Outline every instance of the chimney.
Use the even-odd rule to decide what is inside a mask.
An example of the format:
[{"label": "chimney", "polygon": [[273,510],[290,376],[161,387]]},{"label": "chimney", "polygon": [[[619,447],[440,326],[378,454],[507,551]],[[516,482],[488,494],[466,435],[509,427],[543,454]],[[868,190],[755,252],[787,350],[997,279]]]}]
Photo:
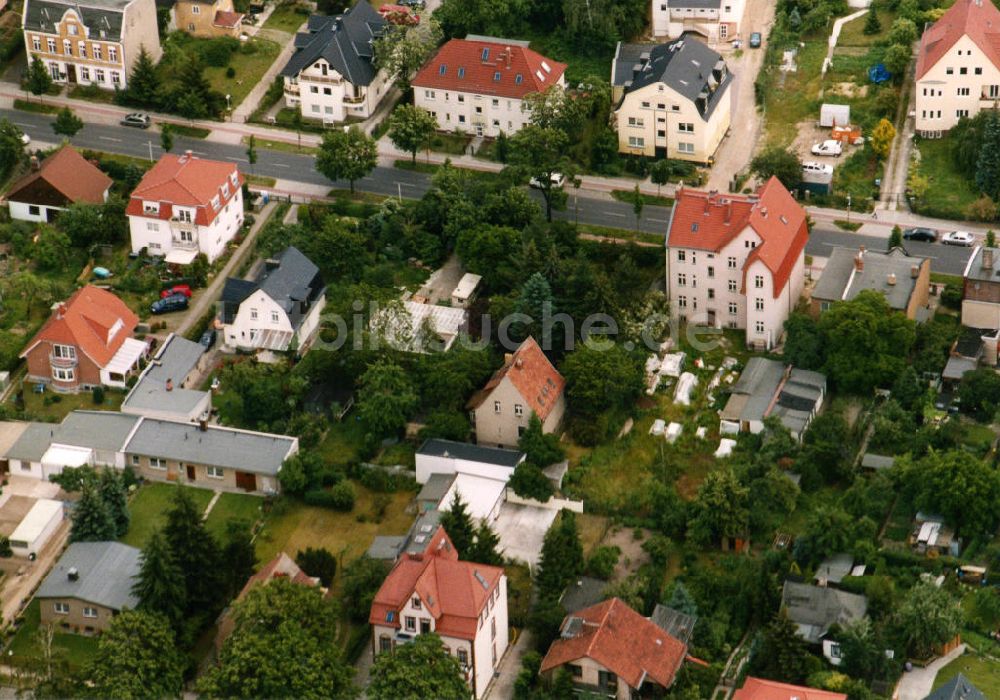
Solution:
[{"label": "chimney", "polygon": [[915,279],[920,275],[920,266],[915,264],[911,266],[910,273],[910,278]]},{"label": "chimney", "polygon": [[280,260],[269,258],[264,261],[264,266],[266,271],[272,271],[280,267]]},{"label": "chimney", "polygon": [[185,163],[192,158],[193,154],[192,150],[186,150],[183,155],[179,158],[179,162]]},{"label": "chimney", "polygon": [[40,168],[40,163],[38,158],[36,155],[32,155],[30,161],[32,171],[38,171]]},{"label": "chimney", "polygon": [[522,368],[523,364],[523,360],[519,357],[515,362],[515,367],[519,369]]},{"label": "chimney", "polygon": [[763,218],[767,218],[767,216],[768,212],[767,207],[761,207],[760,209],[760,213],[762,217]]},{"label": "chimney", "polygon": [[199,431],[203,432],[207,432],[207,419],[203,418],[199,419],[198,427]]},{"label": "chimney", "polygon": [[68,568],[67,577],[69,581],[79,581],[79,570],[75,567]]},{"label": "chimney", "polygon": [[504,364],[507,365],[511,364],[513,360],[513,354],[511,353],[505,353],[504,356]]},{"label": "chimney", "polygon": [[173,385],[172,378],[167,378],[165,384],[165,389],[169,392],[173,390]]},{"label": "chimney", "polygon": [[992,270],[994,265],[994,250],[991,248],[984,248],[982,252],[982,269],[987,270]]},{"label": "chimney", "polygon": [[887,282],[889,286],[895,286],[896,284],[897,279],[895,273],[889,273],[887,276]]}]

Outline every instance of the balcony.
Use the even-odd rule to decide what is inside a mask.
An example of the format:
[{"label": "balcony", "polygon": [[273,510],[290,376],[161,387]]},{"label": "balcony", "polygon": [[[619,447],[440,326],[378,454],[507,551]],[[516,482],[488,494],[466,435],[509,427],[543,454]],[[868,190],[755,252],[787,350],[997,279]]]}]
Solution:
[{"label": "balcony", "polygon": [[344,96],[343,102],[348,105],[355,105],[364,104],[366,97],[363,95],[356,97],[350,97]]},{"label": "balcony", "polygon": [[178,237],[172,237],[171,245],[174,249],[193,250],[198,250],[198,239],[188,240]]},{"label": "balcony", "polygon": [[51,367],[66,368],[75,368],[78,363],[78,359],[75,357],[70,358],[66,357],[57,356],[51,353],[49,355],[49,362]]},{"label": "balcony", "polygon": [[284,86],[284,95],[297,96],[300,94],[299,86],[296,84],[287,84],[287,82]]},{"label": "balcony", "polygon": [[334,78],[330,77],[309,75],[301,77],[299,81],[301,83],[318,83],[334,85],[339,85],[343,83],[342,78]]}]

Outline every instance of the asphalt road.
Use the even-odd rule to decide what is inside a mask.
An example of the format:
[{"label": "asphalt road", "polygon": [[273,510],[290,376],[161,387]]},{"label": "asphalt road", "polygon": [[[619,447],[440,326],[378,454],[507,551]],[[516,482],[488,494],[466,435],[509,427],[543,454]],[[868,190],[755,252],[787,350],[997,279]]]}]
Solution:
[{"label": "asphalt road", "polygon": [[[827,224],[817,224],[813,229],[806,250],[806,254],[818,257],[828,257],[833,247],[848,247],[856,250],[861,244],[872,250],[884,250],[888,239],[873,236],[848,232]],[[944,245],[940,243],[930,243],[906,241],[904,245],[906,250],[913,255],[931,258],[931,268],[933,272],[954,275],[962,275],[973,248]]]},{"label": "asphalt road", "polygon": [[[74,146],[148,159],[158,159],[163,152],[159,145],[159,133],[151,130],[88,123],[79,133],[69,140]],[[258,147],[258,159],[253,172],[258,175],[335,188],[348,188],[348,182],[331,182],[315,170],[312,156],[269,150]],[[578,213],[575,205],[576,193],[570,190],[567,211],[554,213],[557,217],[571,220],[577,217],[580,223],[622,229],[634,229],[636,224],[632,204],[611,200],[590,198],[581,193],[578,199]],[[430,188],[430,175],[392,168],[377,167],[371,174],[356,183],[358,189],[375,194],[419,198]],[[237,162],[245,172],[249,169],[245,146],[189,138],[174,134],[174,153],[189,150],[199,156]],[[51,130],[52,116],[21,111],[0,109],[0,117],[7,117],[35,141],[55,144],[62,139]],[[646,233],[665,233],[670,209],[655,206],[645,206],[639,228]],[[533,195],[541,203],[541,195],[533,191]]]}]

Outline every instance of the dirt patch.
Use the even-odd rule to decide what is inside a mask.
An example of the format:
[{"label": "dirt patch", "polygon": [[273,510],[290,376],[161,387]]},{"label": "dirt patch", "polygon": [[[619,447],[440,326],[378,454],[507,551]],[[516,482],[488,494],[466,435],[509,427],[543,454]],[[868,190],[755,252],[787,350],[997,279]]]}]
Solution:
[{"label": "dirt patch", "polygon": [[611,581],[621,581],[637,571],[641,566],[649,561],[649,556],[642,548],[642,543],[653,534],[650,530],[640,528],[641,538],[636,539],[635,535],[636,529],[619,526],[614,526],[605,536],[601,542],[601,546],[616,546],[622,551],[614,571]]},{"label": "dirt patch", "polygon": [[[801,121],[796,126],[797,135],[790,148],[802,161],[816,160],[816,157],[810,153],[810,149],[814,144],[822,142],[830,137],[830,129],[818,126],[818,121]],[[832,161],[837,159],[822,159]]]},{"label": "dirt patch", "polygon": [[868,92],[868,85],[862,85],[860,86],[852,82],[839,82],[830,86],[826,92],[825,97],[836,96],[843,96],[849,98],[863,98],[867,96]]},{"label": "dirt patch", "polygon": [[0,535],[8,536],[14,532],[14,531],[35,503],[35,499],[29,497],[12,495],[8,498],[0,509]]}]

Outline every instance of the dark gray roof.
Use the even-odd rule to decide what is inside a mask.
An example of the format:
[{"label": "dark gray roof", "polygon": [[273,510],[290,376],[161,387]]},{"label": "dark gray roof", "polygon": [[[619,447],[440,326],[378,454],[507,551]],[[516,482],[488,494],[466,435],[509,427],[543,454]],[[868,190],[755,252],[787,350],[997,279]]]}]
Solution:
[{"label": "dark gray roof", "polygon": [[[140,550],[117,542],[78,542],[70,545],[40,586],[36,594],[36,598],[73,598],[118,611],[127,608],[135,608],[139,601],[132,593],[133,578],[140,572]],[[69,573],[74,567],[79,575],[75,581],[70,579]]]},{"label": "dark gray roof", "polygon": [[668,0],[668,6],[672,9],[692,8],[699,9],[707,9],[711,8],[718,9],[721,5],[721,0]]},{"label": "dark gray roof", "polygon": [[702,117],[707,120],[724,97],[728,97],[728,90],[733,78],[721,55],[697,40],[685,37],[661,44],[626,44],[619,42],[612,67],[612,82],[614,86],[624,87],[625,94],[656,83],[662,82],[690,101],[695,102]]},{"label": "dark gray roof", "polygon": [[417,496],[418,502],[433,502],[436,506],[449,490],[455,478],[455,474],[449,474],[437,473],[431,475],[421,489]]},{"label": "dark gray roof", "polygon": [[[54,0],[26,0],[23,17],[24,17],[24,29],[55,33],[55,23],[61,20],[66,10],[72,9],[79,13],[84,24],[91,30],[90,37],[94,39],[104,38],[114,41],[120,41],[124,10],[131,0],[88,0],[82,3],[76,2],[61,2]],[[103,29],[104,35],[100,33]]]},{"label": "dark gray roof", "polygon": [[732,386],[730,398],[722,412],[723,420],[760,421],[769,416],[777,416],[783,425],[796,434],[800,434],[808,424],[818,401],[826,392],[826,377],[820,373],[791,367],[786,377],[786,367],[781,362],[754,356],[747,363],[738,381]]},{"label": "dark gray roof", "polygon": [[592,577],[580,576],[575,579],[566,587],[560,600],[561,605],[567,614],[572,614],[601,602],[606,599],[604,592],[608,585],[606,581]]},{"label": "dark gray roof", "polygon": [[[441,512],[435,509],[421,513],[417,518],[405,536],[376,536],[367,551],[367,555],[372,558],[385,561],[395,561],[404,552],[415,554],[423,552],[426,548],[428,542],[439,527]],[[453,477],[449,476],[449,484]]]},{"label": "dark gray roof", "polygon": [[30,423],[7,451],[3,458],[34,462],[39,462],[50,444],[55,430],[58,426],[47,423]]},{"label": "dark gray roof", "polygon": [[[968,261],[964,276],[973,280],[1000,283],[1000,248],[977,247]],[[984,255],[987,259],[984,266]]]},{"label": "dark gray roof", "polygon": [[[149,364],[123,402],[123,409],[169,411],[185,415],[190,414],[205,398],[207,392],[186,388],[181,388],[181,384],[197,365],[206,350],[203,346],[180,336],[172,335],[161,347],[153,361]],[[168,379],[172,382],[173,388],[168,391],[165,386]]]},{"label": "dark gray roof", "polygon": [[30,423],[17,440],[7,451],[6,458],[35,462],[39,461],[51,445],[55,443],[104,451],[120,451],[138,420],[137,416],[127,415],[110,411],[98,411],[78,410],[70,413],[64,418],[61,424],[37,423]]},{"label": "dark gray roof", "polygon": [[[894,310],[906,310],[916,286],[917,279],[911,275],[912,267],[922,265],[928,258],[908,255],[902,248],[894,248],[888,252],[866,250],[863,255],[863,270],[855,270],[855,261],[859,250],[839,247],[833,249],[812,294],[812,298],[831,302],[854,299],[862,290],[880,291]],[[894,283],[890,283],[890,275],[895,275]]]},{"label": "dark gray roof", "polygon": [[929,695],[923,700],[986,700],[986,696],[973,685],[971,681],[962,674],[958,673],[935,691]]},{"label": "dark gray roof", "polygon": [[296,36],[294,45],[297,49],[280,73],[284,76],[293,77],[321,58],[326,60],[334,69],[354,85],[370,85],[377,72],[373,64],[373,43],[383,32],[387,23],[368,2],[359,2],[341,15],[333,16],[314,15],[309,18],[307,26],[308,32]]},{"label": "dark gray roof", "polygon": [[814,579],[817,581],[824,580],[830,583],[840,583],[844,577],[849,575],[853,569],[854,561],[853,556],[847,553],[838,553],[826,558],[818,567]]},{"label": "dark gray roof", "polygon": [[209,425],[203,432],[197,424],[144,418],[125,448],[126,453],[235,469],[267,475],[276,475],[295,444],[295,439],[287,436],[232,429]]},{"label": "dark gray roof", "polygon": [[691,616],[661,604],[657,604],[650,618],[652,622],[669,634],[686,645],[690,643],[697,617]]},{"label": "dark gray roof", "polygon": [[221,298],[223,323],[231,323],[241,303],[256,290],[260,289],[278,304],[286,313],[293,329],[298,329],[303,319],[317,299],[321,296],[325,288],[317,266],[313,263],[296,247],[290,246],[272,260],[266,260],[255,282],[230,278],[226,279]]},{"label": "dark gray roof", "polygon": [[799,635],[809,643],[818,644],[833,624],[844,626],[864,618],[867,611],[867,600],[866,596],[849,593],[833,588],[786,581],[783,588],[782,605],[792,622],[796,624]]},{"label": "dark gray roof", "polygon": [[371,558],[382,561],[393,562],[397,559],[403,547],[406,540],[406,536],[376,536],[366,552],[366,555]]},{"label": "dark gray roof", "polygon": [[425,441],[416,454],[432,456],[449,457],[482,463],[508,467],[516,467],[523,459],[525,454],[517,450],[499,448],[441,439],[432,438]]},{"label": "dark gray roof", "polygon": [[232,323],[238,311],[240,303],[257,289],[257,284],[252,281],[234,278],[226,278],[220,297],[221,321],[226,324]]}]

